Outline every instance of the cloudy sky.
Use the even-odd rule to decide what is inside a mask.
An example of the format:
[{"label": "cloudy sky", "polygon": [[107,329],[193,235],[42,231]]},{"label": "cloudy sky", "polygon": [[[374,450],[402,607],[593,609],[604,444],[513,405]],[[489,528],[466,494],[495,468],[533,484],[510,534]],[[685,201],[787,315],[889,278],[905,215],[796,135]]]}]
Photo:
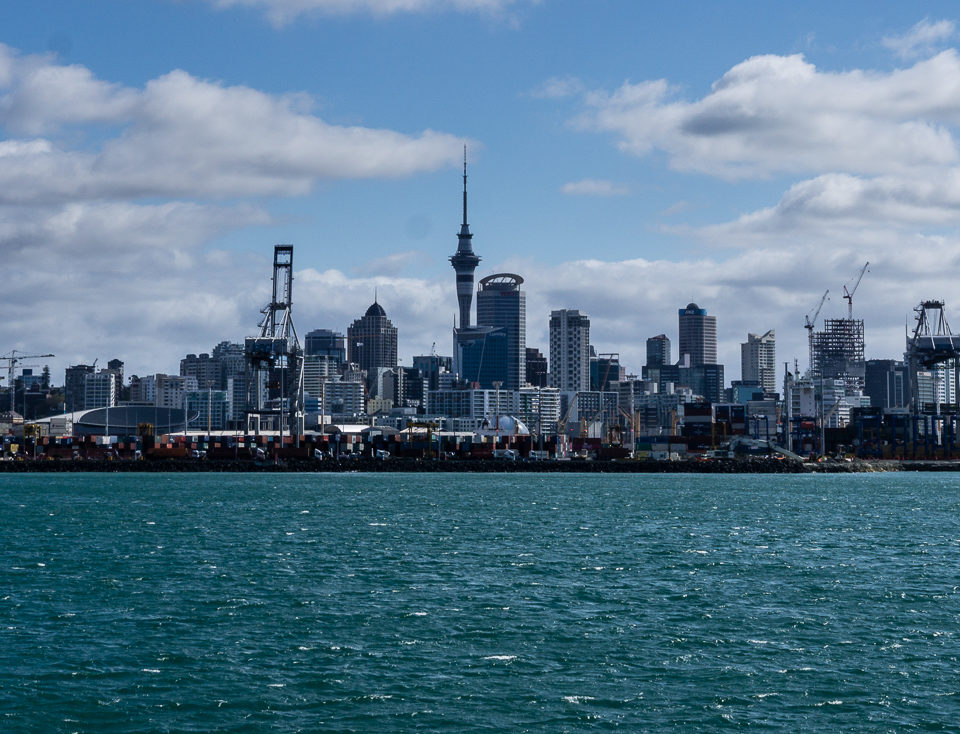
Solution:
[{"label": "cloudy sky", "polygon": [[549,310],[578,307],[592,318],[592,341],[600,352],[618,351],[629,370],[640,372],[646,338],[664,332],[676,342],[677,310],[692,300],[715,315],[728,379],[739,377],[739,345],[749,333],[776,329],[779,361],[806,360],[804,317],[829,288],[822,317],[845,315],[843,288],[870,261],[853,303],[865,321],[867,358],[898,357],[913,307],[922,299],[943,298],[960,313],[956,273],[960,267],[960,13],[948,2],[664,3],[623,0],[169,0],[33,0],[0,5],[0,253],[4,266],[0,351],[56,352],[50,363],[58,383],[67,364],[120,357],[130,374],[177,370],[179,358],[252,333],[267,297],[273,243],[295,244],[294,320],[301,335],[314,327],[342,330],[377,297],[399,329],[401,361],[431,350],[448,355],[457,300],[448,257],[457,247],[463,145],[470,157],[470,223],[482,275],[506,270],[526,277],[529,345],[546,350]]}]

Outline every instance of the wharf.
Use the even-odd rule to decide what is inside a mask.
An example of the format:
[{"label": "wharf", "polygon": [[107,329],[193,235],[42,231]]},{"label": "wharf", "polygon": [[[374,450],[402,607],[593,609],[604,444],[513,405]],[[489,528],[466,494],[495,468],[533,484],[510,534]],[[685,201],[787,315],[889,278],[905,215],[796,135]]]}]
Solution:
[{"label": "wharf", "polygon": [[497,473],[676,473],[721,474],[748,473],[752,474],[851,473],[897,471],[960,471],[960,461],[907,461],[893,460],[804,462],[774,458],[753,458],[703,461],[599,460],[571,460],[517,461],[483,458],[463,458],[436,460],[411,458],[391,458],[384,460],[363,457],[338,460],[287,459],[278,462],[264,461],[178,458],[131,460],[79,459],[0,461],[0,473],[119,472],[286,472],[319,473],[354,472]]}]

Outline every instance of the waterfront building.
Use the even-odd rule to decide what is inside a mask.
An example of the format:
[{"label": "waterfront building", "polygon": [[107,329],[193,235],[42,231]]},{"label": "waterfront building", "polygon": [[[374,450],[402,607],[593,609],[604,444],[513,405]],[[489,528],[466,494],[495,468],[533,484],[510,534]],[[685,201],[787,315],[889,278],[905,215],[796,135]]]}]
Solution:
[{"label": "waterfront building", "polygon": [[308,391],[305,400],[305,412],[329,415],[335,414],[358,415],[365,413],[366,405],[364,386],[362,382],[354,381],[347,381],[337,378],[332,378],[320,384],[317,394]]},{"label": "waterfront building", "polygon": [[397,329],[388,318],[382,306],[375,300],[362,317],[354,321],[347,331],[348,360],[358,365],[360,369],[366,372],[368,389],[372,386],[378,368],[384,367],[392,368],[398,365],[398,334]]},{"label": "waterfront building", "polygon": [[776,377],[775,330],[770,330],[761,335],[749,333],[746,342],[741,344],[741,379],[746,382],[758,382],[762,387],[764,392],[771,394],[777,392]]},{"label": "waterfront building", "polygon": [[544,435],[556,433],[557,424],[561,417],[560,408],[560,393],[556,388],[536,387],[526,387],[516,392],[514,399],[513,413],[527,424],[535,435]]},{"label": "waterfront building", "polygon": [[550,385],[564,391],[588,391],[590,387],[590,321],[587,315],[576,309],[566,309],[551,311],[549,326],[550,350]]},{"label": "waterfront building", "polygon": [[518,390],[526,384],[526,317],[525,294],[520,287],[524,280],[521,276],[510,273],[500,273],[481,278],[477,295],[477,325],[506,329],[507,340],[507,368],[503,387],[510,390]]},{"label": "waterfront building", "polygon": [[689,303],[685,308],[679,310],[679,355],[681,363],[691,367],[717,363],[717,342],[716,317],[708,315],[706,310],[701,308],[695,303]]}]

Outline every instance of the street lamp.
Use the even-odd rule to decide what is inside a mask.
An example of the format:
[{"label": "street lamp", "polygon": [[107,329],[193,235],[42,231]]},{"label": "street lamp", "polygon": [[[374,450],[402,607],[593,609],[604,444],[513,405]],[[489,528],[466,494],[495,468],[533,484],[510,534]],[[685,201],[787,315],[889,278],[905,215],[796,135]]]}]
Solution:
[{"label": "street lamp", "polygon": [[495,449],[500,438],[499,419],[500,406],[499,403],[499,392],[503,382],[501,381],[493,381],[493,385],[495,389],[495,404],[494,408],[495,412],[495,437],[494,446]]}]

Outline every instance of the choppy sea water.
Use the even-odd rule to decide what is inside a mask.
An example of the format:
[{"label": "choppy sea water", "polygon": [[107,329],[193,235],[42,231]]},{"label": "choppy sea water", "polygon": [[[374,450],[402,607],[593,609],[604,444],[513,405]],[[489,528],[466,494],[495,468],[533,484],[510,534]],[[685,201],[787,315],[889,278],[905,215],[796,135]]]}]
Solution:
[{"label": "choppy sea water", "polygon": [[0,732],[313,731],[703,731],[743,729],[846,731],[958,730],[960,713],[960,475],[713,476],[589,475],[77,475],[0,476]]}]

